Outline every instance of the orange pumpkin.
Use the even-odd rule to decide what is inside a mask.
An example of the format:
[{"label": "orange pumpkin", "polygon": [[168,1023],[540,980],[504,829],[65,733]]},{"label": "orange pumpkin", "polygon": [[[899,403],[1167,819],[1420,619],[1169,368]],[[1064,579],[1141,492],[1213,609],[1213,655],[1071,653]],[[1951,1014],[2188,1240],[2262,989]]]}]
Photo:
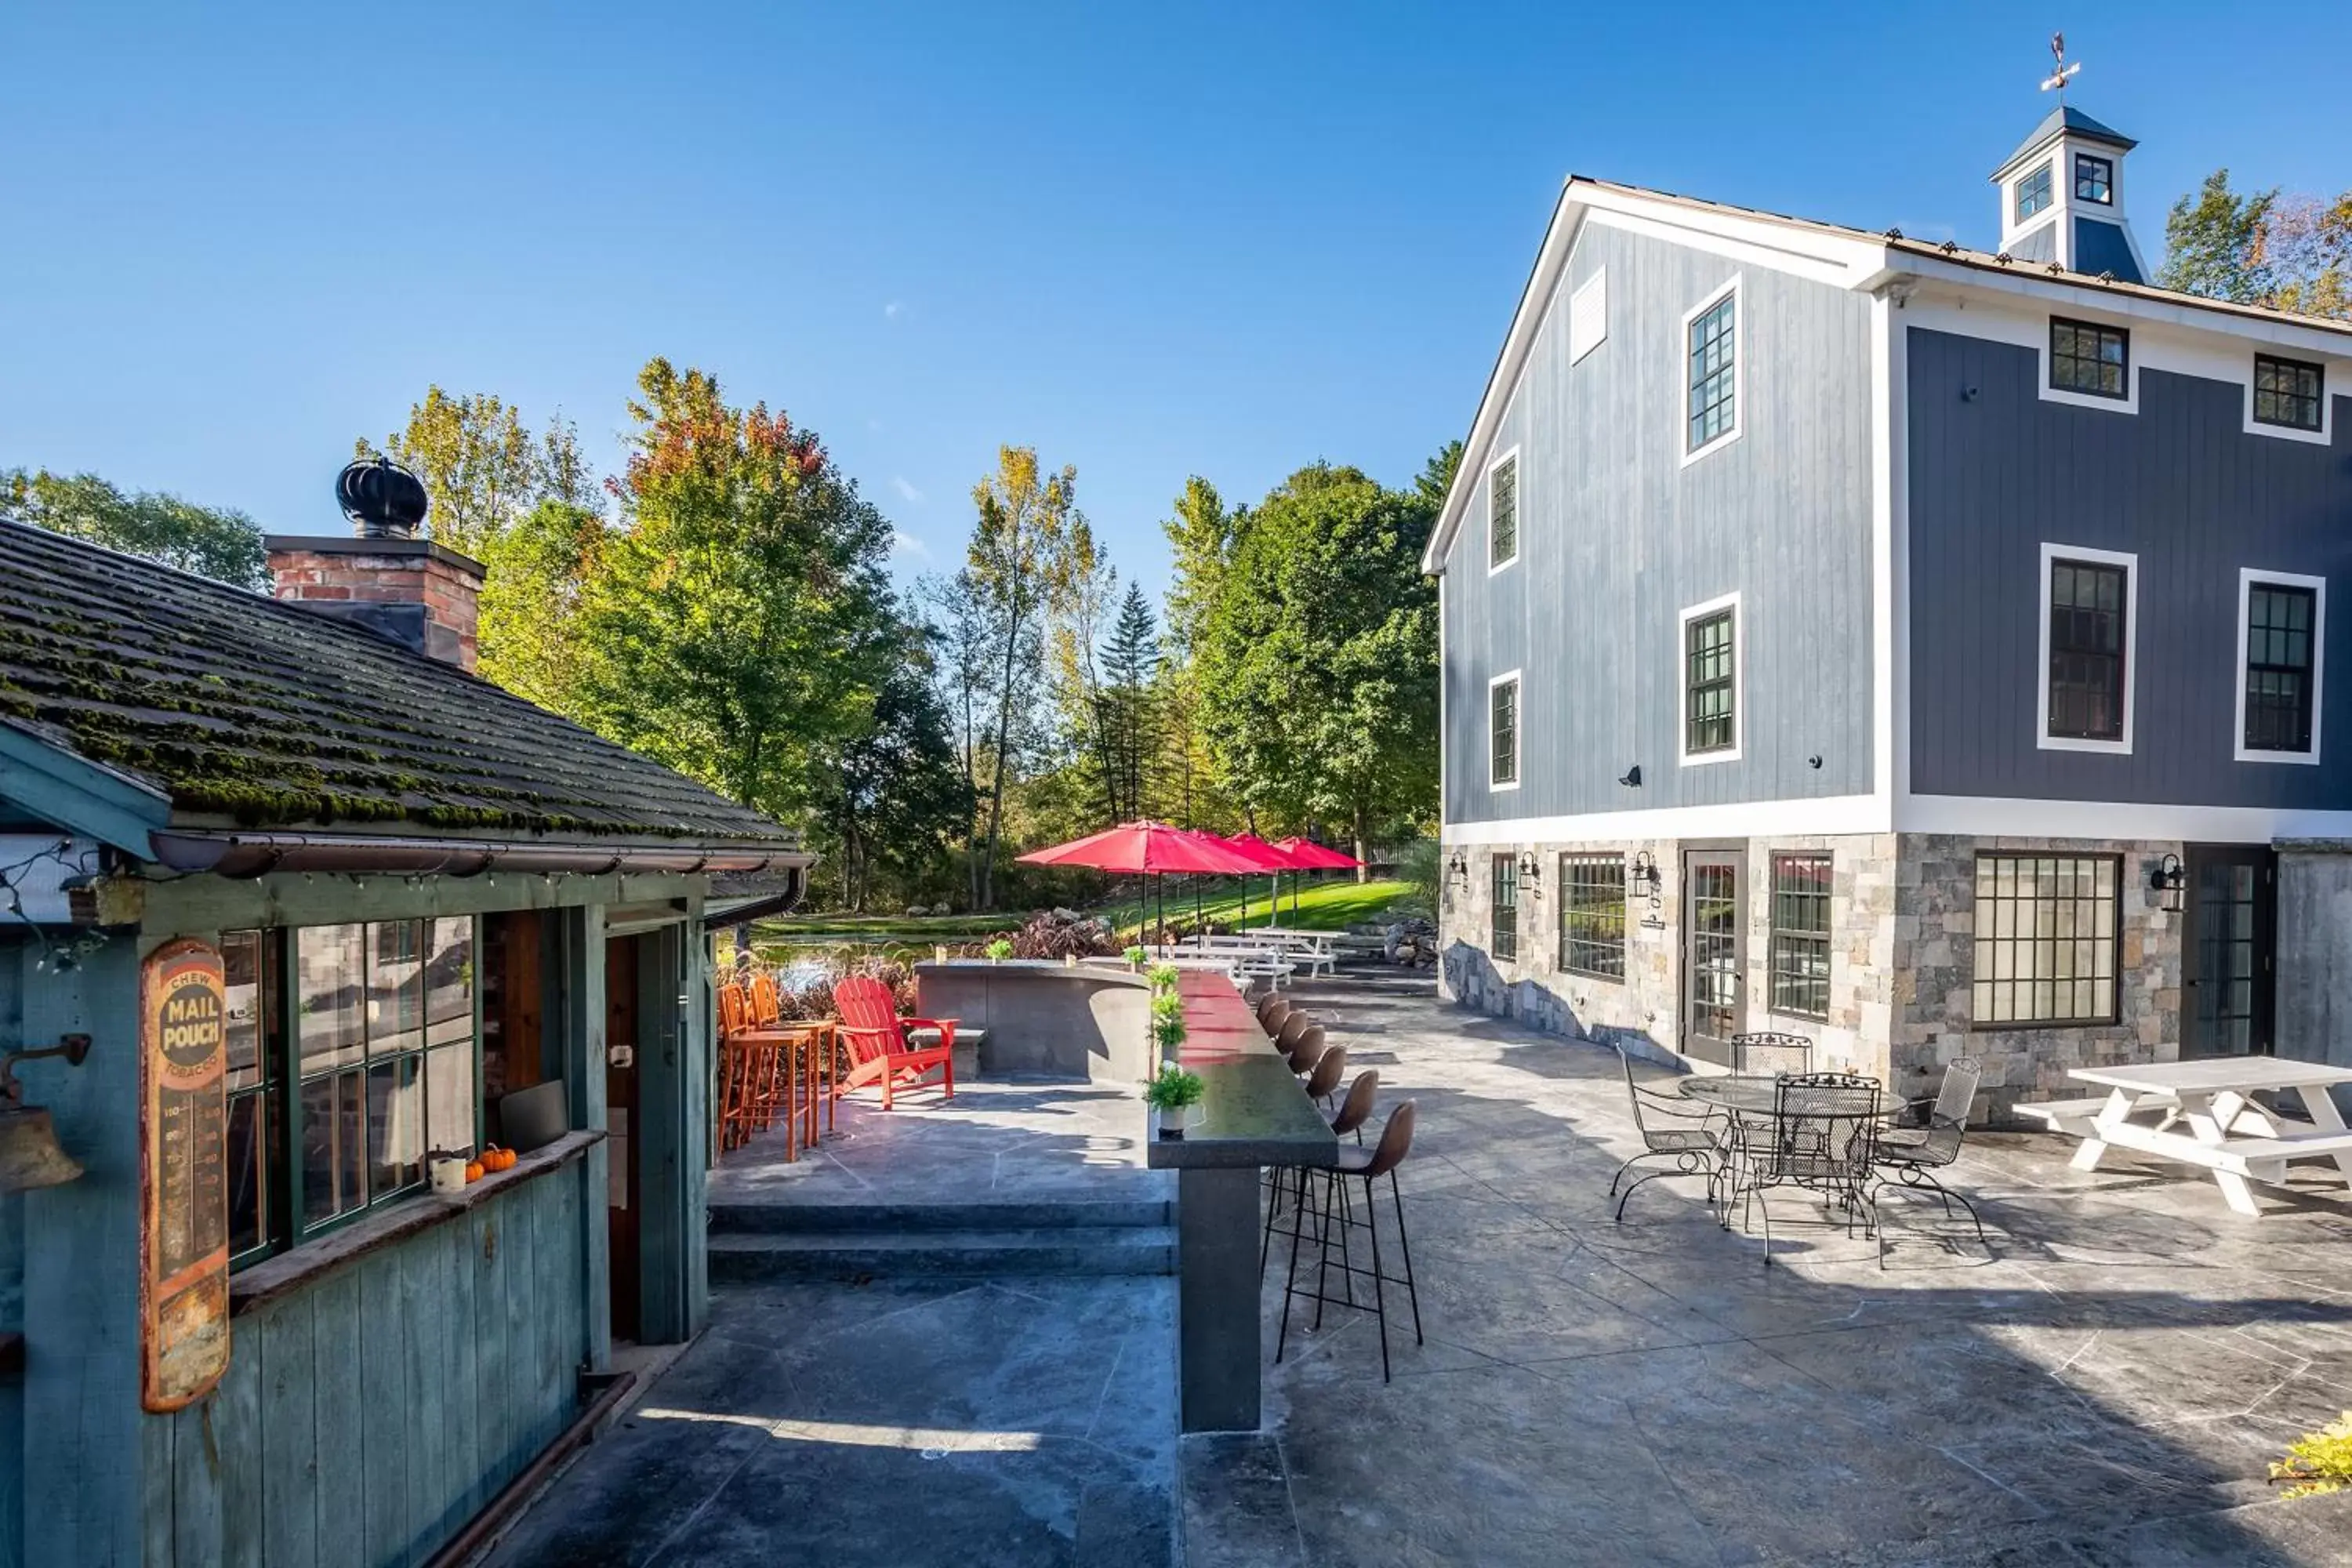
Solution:
[{"label": "orange pumpkin", "polygon": [[510,1170],[514,1165],[518,1157],[513,1150],[501,1148],[492,1152],[492,1156],[488,1167],[490,1171],[500,1172]]},{"label": "orange pumpkin", "polygon": [[480,1180],[484,1173],[484,1167],[480,1161],[477,1160],[467,1163],[465,1168],[465,1179],[468,1184]]}]

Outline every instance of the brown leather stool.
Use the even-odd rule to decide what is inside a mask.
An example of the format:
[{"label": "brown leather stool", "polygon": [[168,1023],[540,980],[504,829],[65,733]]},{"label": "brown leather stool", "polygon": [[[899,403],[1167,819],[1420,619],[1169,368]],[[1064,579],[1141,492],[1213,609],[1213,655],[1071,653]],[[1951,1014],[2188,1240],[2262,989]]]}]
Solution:
[{"label": "brown leather stool", "polygon": [[[1319,1329],[1323,1307],[1328,1303],[1362,1308],[1353,1296],[1353,1282],[1360,1278],[1370,1279],[1376,1298],[1372,1307],[1379,1322],[1384,1384],[1391,1377],[1383,1289],[1390,1282],[1407,1288],[1418,1344],[1424,1343],[1396,1169],[1410,1153],[1416,1103],[1408,1100],[1392,1110],[1376,1145],[1341,1145],[1338,1167],[1324,1172],[1322,1204],[1317,1218],[1318,1261],[1314,1289],[1303,1289],[1297,1282],[1298,1246],[1308,1227],[1304,1213],[1291,1234],[1292,1244],[1276,1358],[1277,1364],[1285,1355],[1292,1300],[1307,1297],[1317,1301],[1316,1328]],[[1404,1271],[1402,1279],[1386,1274],[1381,1255],[1374,1183],[1383,1174],[1391,1180],[1399,1252]],[[1355,1267],[1349,1256],[1349,1231],[1359,1224],[1369,1231],[1372,1260],[1368,1269]],[[1337,1219],[1339,1262],[1348,1293],[1343,1299],[1328,1296],[1328,1277],[1334,1262],[1332,1227]],[[1365,1214],[1360,1221],[1353,1214],[1349,1184],[1363,1182]]]}]

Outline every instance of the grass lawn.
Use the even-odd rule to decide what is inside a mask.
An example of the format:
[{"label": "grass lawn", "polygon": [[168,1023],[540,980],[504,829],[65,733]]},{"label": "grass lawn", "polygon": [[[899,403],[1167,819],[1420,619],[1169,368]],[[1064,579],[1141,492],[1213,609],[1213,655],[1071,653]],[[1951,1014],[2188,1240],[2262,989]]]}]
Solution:
[{"label": "grass lawn", "polygon": [[[1297,913],[1292,912],[1289,879],[1286,877],[1278,915],[1269,915],[1267,904],[1269,879],[1260,877],[1250,879],[1249,922],[1254,926],[1273,923],[1295,929],[1337,931],[1353,923],[1394,919],[1397,906],[1412,895],[1412,886],[1401,880],[1380,880],[1361,884],[1339,879],[1307,886],[1299,893]],[[1221,883],[1202,889],[1202,910],[1209,919],[1224,924],[1239,924],[1243,911],[1242,895],[1230,883]],[[1193,912],[1192,894],[1185,880],[1171,880],[1166,896],[1166,913],[1172,921],[1180,915],[1189,921]],[[1101,910],[1123,931],[1150,917],[1148,909],[1130,900]]]}]

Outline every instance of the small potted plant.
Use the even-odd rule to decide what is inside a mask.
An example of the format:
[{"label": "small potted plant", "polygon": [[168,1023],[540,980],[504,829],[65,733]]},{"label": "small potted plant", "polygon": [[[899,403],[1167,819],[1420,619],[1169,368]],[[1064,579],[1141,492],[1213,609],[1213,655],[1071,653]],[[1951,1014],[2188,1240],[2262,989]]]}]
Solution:
[{"label": "small potted plant", "polygon": [[1181,1011],[1164,1012],[1155,1007],[1151,1019],[1151,1035],[1161,1054],[1164,1062],[1173,1064],[1187,1036],[1187,1029]]},{"label": "small potted plant", "polygon": [[1014,952],[1013,945],[1010,941],[1000,938],[990,942],[984,950],[985,955],[992,963],[999,963],[1013,957]]},{"label": "small potted plant", "polygon": [[1172,963],[1161,963],[1153,966],[1148,973],[1152,990],[1156,993],[1175,993],[1181,975],[1179,968]]},{"label": "small potted plant", "polygon": [[1147,951],[1142,945],[1130,945],[1124,949],[1123,955],[1129,964],[1132,973],[1140,973],[1148,955]]},{"label": "small potted plant", "polygon": [[1160,1139],[1172,1141],[1183,1139],[1187,1126],[1197,1123],[1199,1103],[1205,1088],[1200,1076],[1170,1064],[1147,1084],[1145,1099],[1157,1113]]}]

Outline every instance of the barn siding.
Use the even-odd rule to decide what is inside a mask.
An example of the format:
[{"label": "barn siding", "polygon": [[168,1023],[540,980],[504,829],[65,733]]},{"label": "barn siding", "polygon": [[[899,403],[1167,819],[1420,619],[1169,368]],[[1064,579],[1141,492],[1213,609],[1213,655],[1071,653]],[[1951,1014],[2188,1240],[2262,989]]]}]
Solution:
[{"label": "barn siding", "polygon": [[[1872,787],[1871,302],[1865,296],[1588,222],[1489,451],[1465,454],[1473,474],[1516,444],[1520,453],[1520,560],[1499,573],[1487,572],[1487,497],[1482,481],[1446,560],[1444,816],[1449,823],[1509,820],[1595,812],[1866,794]],[[1737,762],[1680,766],[1680,611],[1735,590],[1743,595],[1742,757]],[[1742,435],[1727,447],[1684,466],[1683,315],[1738,274],[1741,278]],[[1498,793],[1486,788],[1487,681],[1514,668],[1523,669],[1521,787]],[[1567,319],[1572,290],[1606,268],[1608,338],[1580,363],[1570,363]],[[1643,774],[1638,790],[1616,782],[1635,763]]]}]

